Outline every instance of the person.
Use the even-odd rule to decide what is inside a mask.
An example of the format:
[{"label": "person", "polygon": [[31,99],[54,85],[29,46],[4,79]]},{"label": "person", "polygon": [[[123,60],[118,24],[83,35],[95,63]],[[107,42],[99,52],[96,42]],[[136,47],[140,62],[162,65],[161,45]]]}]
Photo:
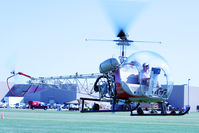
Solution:
[{"label": "person", "polygon": [[145,85],[149,86],[150,73],[149,68],[149,64],[145,63],[142,65],[143,68],[140,73],[139,75],[140,83],[141,85]]},{"label": "person", "polygon": [[[149,64],[145,63],[143,63],[142,67],[143,65],[143,68],[140,73],[139,76],[140,81],[141,85],[144,85],[149,86],[150,78]],[[161,91],[162,88],[158,80],[157,83],[157,89],[160,89]]]}]

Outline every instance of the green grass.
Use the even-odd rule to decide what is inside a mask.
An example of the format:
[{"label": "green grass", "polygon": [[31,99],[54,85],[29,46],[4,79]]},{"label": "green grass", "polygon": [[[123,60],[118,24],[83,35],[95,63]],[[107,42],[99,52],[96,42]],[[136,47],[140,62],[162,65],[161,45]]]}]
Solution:
[{"label": "green grass", "polygon": [[182,133],[199,133],[199,113],[191,113],[187,115],[183,116],[130,116],[130,112],[108,113],[83,113],[77,112],[63,111],[59,112],[54,110],[49,111],[39,110],[14,110],[0,109],[0,113],[4,112],[4,119],[0,119],[0,133],[24,133],[22,132],[28,133],[32,132],[37,133],[49,133],[47,132],[54,133],[58,132],[73,133],[105,133],[150,133],[154,132],[159,133],[173,133],[177,132]]}]

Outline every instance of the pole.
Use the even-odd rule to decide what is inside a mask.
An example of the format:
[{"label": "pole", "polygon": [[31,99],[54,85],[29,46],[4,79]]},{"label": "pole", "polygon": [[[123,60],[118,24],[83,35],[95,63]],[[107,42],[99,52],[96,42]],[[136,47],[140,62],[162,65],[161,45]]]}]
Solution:
[{"label": "pole", "polygon": [[122,45],[122,57],[124,57],[125,56],[124,51],[124,45]]},{"label": "pole", "polygon": [[188,107],[189,105],[189,93],[190,89],[189,91],[189,85],[190,79],[188,79]]},{"label": "pole", "polygon": [[2,111],[1,118],[2,119],[4,119],[4,115]]}]

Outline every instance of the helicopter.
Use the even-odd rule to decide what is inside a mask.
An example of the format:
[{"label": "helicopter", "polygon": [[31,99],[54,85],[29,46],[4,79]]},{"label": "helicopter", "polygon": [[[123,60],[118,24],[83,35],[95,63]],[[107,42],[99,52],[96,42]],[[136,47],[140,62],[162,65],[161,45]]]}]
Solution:
[{"label": "helicopter", "polygon": [[[120,39],[116,40],[111,40],[121,47],[121,54],[119,57],[119,61],[115,58],[110,58],[102,62],[99,67],[100,74],[92,77],[96,78],[93,88],[88,95],[98,94],[98,99],[81,97],[82,103],[81,112],[108,112],[127,111],[131,111],[131,116],[135,116],[158,115],[182,115],[187,114],[190,108],[188,108],[184,111],[179,113],[168,113],[166,109],[167,104],[167,100],[172,92],[173,86],[172,77],[171,79],[168,63],[163,57],[156,53],[151,51],[138,51],[127,57],[125,55],[125,47],[130,46],[133,42],[156,43],[160,43],[162,42],[143,41],[139,41],[129,40],[127,34],[121,29],[117,36]],[[9,85],[9,79],[17,75],[23,76],[29,79],[30,84],[28,88],[24,92],[22,95],[23,96],[28,92],[32,85],[37,84],[45,84],[47,79],[48,78],[35,78],[21,72],[16,73],[13,71],[11,76],[7,78],[7,85],[12,95],[17,96],[12,90]],[[113,105],[111,110],[99,110],[99,106],[98,109],[89,111],[84,109],[84,104],[85,100],[94,101],[105,102],[109,102]],[[143,109],[140,107],[140,103],[158,103],[160,106],[160,113],[144,113]],[[147,79],[147,83],[144,83],[140,74],[142,73],[144,65],[148,65],[149,78]],[[120,102],[130,105],[127,110],[118,110],[114,107]],[[55,79],[59,79],[74,78],[72,75],[68,77],[55,77]],[[130,106],[132,103],[136,104],[133,108]],[[74,76],[78,79],[78,74]],[[136,115],[133,111],[137,110]],[[51,76],[50,79],[54,79]],[[37,80],[39,82],[33,82]],[[38,87],[34,90],[36,91]]]},{"label": "helicopter", "polygon": [[[82,100],[107,101],[111,102],[113,106],[111,111],[115,112],[115,104],[121,101],[124,103],[138,103],[132,110],[131,106],[127,111],[131,111],[131,116],[140,115],[183,115],[187,113],[190,108],[185,111],[178,114],[169,114],[166,110],[166,106],[168,105],[167,100],[171,94],[173,87],[173,83],[172,79],[170,75],[169,67],[167,61],[163,57],[156,53],[151,51],[142,51],[136,52],[129,56],[130,57],[125,57],[125,47],[130,46],[133,42],[156,43],[160,43],[162,42],[144,41],[139,41],[129,40],[127,35],[122,28],[116,36],[120,39],[116,40],[111,40],[117,43],[117,45],[121,47],[121,54],[119,57],[119,61],[115,58],[110,58],[102,62],[99,66],[99,70],[102,75],[97,78],[94,84],[94,92],[99,94],[99,99],[81,98]],[[161,113],[153,114],[144,114],[144,112],[140,106],[140,103],[158,103],[160,106]],[[144,66],[147,65],[149,75],[148,80],[144,82],[141,75]],[[89,111],[84,111],[84,107],[82,107],[82,112],[87,112]],[[137,114],[132,113],[135,110],[137,110]],[[99,109],[95,111],[100,112]],[[91,39],[90,41],[95,41]],[[103,112],[108,110],[104,110]]]}]

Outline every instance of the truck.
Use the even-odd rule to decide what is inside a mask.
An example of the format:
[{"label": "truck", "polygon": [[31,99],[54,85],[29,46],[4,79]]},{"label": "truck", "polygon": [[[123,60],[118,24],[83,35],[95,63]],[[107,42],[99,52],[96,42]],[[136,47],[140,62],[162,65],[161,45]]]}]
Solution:
[{"label": "truck", "polygon": [[39,101],[30,101],[28,102],[29,108],[34,110],[35,109],[42,109],[47,110],[49,107],[45,105],[44,105]]}]

